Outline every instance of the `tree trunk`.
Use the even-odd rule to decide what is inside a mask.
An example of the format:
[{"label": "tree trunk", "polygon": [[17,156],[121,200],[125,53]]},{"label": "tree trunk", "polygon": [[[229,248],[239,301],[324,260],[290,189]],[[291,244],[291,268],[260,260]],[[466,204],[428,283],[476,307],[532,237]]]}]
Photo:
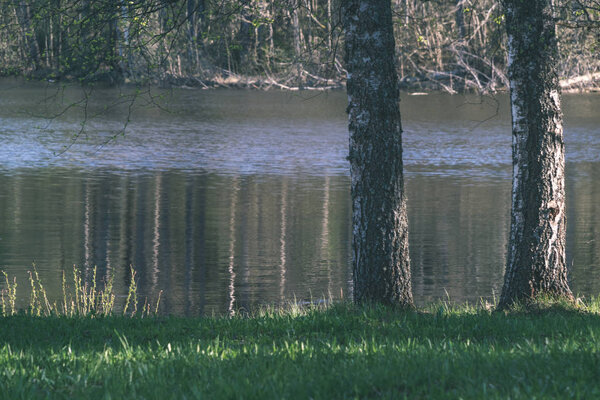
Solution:
[{"label": "tree trunk", "polygon": [[188,72],[192,74],[195,72],[195,61],[198,57],[197,56],[197,51],[198,51],[196,39],[197,39],[197,18],[196,9],[197,5],[195,0],[187,0],[187,11],[188,33],[188,63],[190,66]]},{"label": "tree trunk", "polygon": [[332,52],[332,8],[331,1],[333,0],[327,0],[327,35],[328,35],[327,39],[327,43],[328,47],[327,48],[328,52]]},{"label": "tree trunk", "polygon": [[513,181],[510,237],[505,278],[499,308],[506,308],[516,301],[527,301],[543,293],[561,296],[572,297],[568,284],[565,251],[566,214],[565,203],[564,172],[565,165],[562,120],[559,93],[560,89],[557,71],[558,52],[551,0],[505,0],[505,6],[508,35],[510,87],[511,91],[513,142]]},{"label": "tree trunk", "polygon": [[346,58],[349,125],[350,137],[351,191],[353,206],[353,264],[354,298],[356,302],[376,302],[406,306],[412,305],[406,207],[404,192],[398,81],[395,62],[395,48],[390,0],[349,0],[345,2],[344,21],[346,32]]},{"label": "tree trunk", "polygon": [[458,32],[459,39],[461,42],[465,40],[466,35],[466,31],[464,21],[464,0],[456,0],[456,4],[455,19]]},{"label": "tree trunk", "polygon": [[302,76],[303,72],[302,53],[302,33],[299,21],[299,12],[300,0],[293,1],[292,17],[291,22],[292,22],[294,45],[294,62],[296,67],[297,83],[298,87],[302,89]]},{"label": "tree trunk", "polygon": [[239,45],[239,49],[237,54],[238,72],[248,72],[250,59],[248,54],[251,54],[251,49],[253,41],[252,38],[252,22],[251,24],[252,17],[250,8],[251,4],[251,0],[241,0],[240,5],[240,24],[237,39]]},{"label": "tree trunk", "polygon": [[19,0],[13,0],[17,21],[21,28],[23,42],[27,49],[27,53],[32,69],[37,70],[40,63],[40,51],[35,32],[32,28],[30,10],[28,5],[25,1]]},{"label": "tree trunk", "polygon": [[125,0],[113,0],[112,8],[113,11],[110,16],[108,37],[107,40],[109,44],[107,50],[108,58],[114,60],[111,65],[111,68],[114,73],[115,83],[122,83],[128,75],[132,80],[136,80],[135,67],[133,61],[130,40],[130,23],[129,8]]},{"label": "tree trunk", "polygon": [[467,58],[463,58],[466,45],[466,31],[464,21],[464,0],[456,0],[456,4],[455,19],[458,37],[458,42],[456,47],[456,51],[458,75],[463,79],[456,84],[456,88],[458,92],[464,92],[466,88],[466,73],[465,69],[461,64],[461,60],[465,64],[469,61]]}]

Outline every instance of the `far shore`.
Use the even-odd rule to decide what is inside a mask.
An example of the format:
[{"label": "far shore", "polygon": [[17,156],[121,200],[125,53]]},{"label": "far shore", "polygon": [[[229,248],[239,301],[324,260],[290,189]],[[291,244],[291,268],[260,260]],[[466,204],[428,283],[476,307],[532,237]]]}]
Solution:
[{"label": "far shore", "polygon": [[[180,76],[167,74],[157,78],[148,79],[140,83],[135,83],[128,79],[118,79],[108,74],[97,74],[84,81],[71,76],[55,77],[54,75],[36,74],[3,76],[1,80],[15,82],[38,82],[46,84],[78,84],[82,82],[86,86],[92,85],[106,88],[120,86],[174,88],[207,90],[229,88],[234,89],[298,91],[317,92],[345,89],[346,81],[343,75],[339,74],[332,78],[327,78],[316,76],[305,71],[300,78],[291,74],[273,75],[241,75],[227,71],[223,71],[207,76]],[[418,77],[409,76],[401,77],[399,83],[400,90],[416,95],[440,92],[453,94],[468,93],[490,94],[508,92],[508,86],[494,87],[480,87],[469,81],[465,86],[464,79],[450,73],[434,73]],[[561,78],[560,85],[563,93],[600,93],[600,72],[596,72],[574,77]]]}]

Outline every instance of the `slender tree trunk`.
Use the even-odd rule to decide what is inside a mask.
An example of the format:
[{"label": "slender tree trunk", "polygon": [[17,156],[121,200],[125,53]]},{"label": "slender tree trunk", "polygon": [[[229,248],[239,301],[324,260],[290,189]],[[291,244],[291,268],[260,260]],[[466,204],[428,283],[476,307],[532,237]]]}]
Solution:
[{"label": "slender tree trunk", "polygon": [[464,21],[464,0],[456,0],[456,6],[455,19],[458,33],[460,41],[464,41],[466,36],[466,31]]},{"label": "slender tree trunk", "polygon": [[307,49],[308,56],[312,58],[313,54],[312,53],[314,36],[312,30],[312,23],[311,16],[314,15],[314,11],[312,7],[312,2],[309,0],[307,0],[305,5],[306,9],[307,17],[305,24],[305,28]]},{"label": "slender tree trunk", "polygon": [[48,21],[49,27],[45,35],[45,50],[44,48],[45,64],[46,68],[50,68],[50,53],[51,33],[52,27],[51,18],[48,18]]},{"label": "slender tree trunk", "polygon": [[504,0],[507,22],[509,57],[509,75],[511,91],[513,142],[513,178],[511,227],[506,273],[499,308],[505,308],[516,301],[526,301],[544,293],[561,296],[572,297],[568,284],[565,251],[566,214],[565,203],[564,172],[565,165],[562,120],[559,93],[560,89],[557,71],[558,52],[551,0]]},{"label": "slender tree trunk", "polygon": [[[197,46],[204,46],[204,42],[207,28],[206,23],[207,18],[206,15],[206,0],[197,0],[196,15],[197,13],[196,24],[196,38]],[[197,59],[197,65],[200,65],[200,53],[199,48],[196,53]]]},{"label": "slender tree trunk", "polygon": [[130,27],[128,4],[123,0],[114,0],[114,5],[115,13],[111,19],[110,30],[113,41],[110,48],[116,53],[114,57],[116,61],[111,68],[118,73],[116,77],[118,82],[122,82],[127,74],[133,79],[135,79],[135,71],[131,52],[129,27]]},{"label": "slender tree trunk", "polygon": [[91,8],[91,0],[81,0],[81,8],[79,11],[79,29],[76,46],[77,48],[76,53],[78,58],[76,64],[72,65],[74,73],[75,71],[79,77],[90,78],[94,71],[95,61],[93,46],[89,46],[92,34],[91,27],[92,29]]},{"label": "slender tree trunk", "polygon": [[237,60],[238,64],[238,72],[243,72],[249,70],[248,65],[250,60],[249,56],[251,53],[253,40],[252,39],[252,25],[251,23],[252,17],[250,8],[251,4],[251,0],[241,0],[240,5],[240,25],[237,38],[239,44],[239,48]]},{"label": "slender tree trunk", "polygon": [[[63,17],[60,13],[58,16],[57,32],[56,36],[57,40],[57,45],[55,46],[56,52],[55,56],[56,64],[56,69],[62,73],[63,63],[63,30],[61,29],[63,21]],[[57,8],[61,7],[61,3],[60,0],[55,4]]]},{"label": "slender tree trunk", "polygon": [[39,67],[40,61],[40,51],[34,30],[32,28],[30,10],[28,4],[23,0],[13,0],[18,23],[20,25],[23,39],[23,42],[27,48],[27,54],[31,63],[32,69],[35,70]]},{"label": "slender tree trunk", "polygon": [[332,52],[332,9],[331,0],[327,0],[327,33],[328,37],[327,40],[328,48],[328,52]]},{"label": "slender tree trunk", "polygon": [[[269,59],[271,60],[273,59],[275,54],[274,37],[274,26],[273,22],[270,22],[269,25]],[[273,15],[273,11],[271,7],[271,15]]]},{"label": "slender tree trunk", "polygon": [[112,74],[113,83],[120,83],[123,79],[125,70],[123,65],[122,58],[123,54],[120,41],[119,28],[119,21],[122,16],[123,11],[121,9],[122,0],[113,0],[111,11],[112,11],[108,17],[108,25],[106,35],[106,48],[104,52],[106,60],[110,66]]},{"label": "slender tree trunk", "polygon": [[459,72],[458,73],[462,80],[457,83],[456,88],[459,92],[463,92],[466,88],[466,72],[461,65],[461,58],[463,63],[469,62],[467,59],[463,58],[464,52],[466,45],[466,32],[464,20],[464,0],[456,0],[456,6],[455,17],[456,27],[458,36],[457,53],[456,51],[457,63]]},{"label": "slender tree trunk", "polygon": [[197,31],[196,0],[187,0],[187,11],[188,33],[188,63],[190,67],[188,72],[194,73],[195,61],[197,58],[197,45],[196,41],[197,35]]},{"label": "slender tree trunk", "polygon": [[269,29],[268,43],[267,66],[270,69],[272,65],[275,52],[274,39],[274,30],[272,18],[274,14],[273,5],[268,3],[267,9],[268,17],[270,21],[268,25]]},{"label": "slender tree trunk", "polygon": [[402,132],[399,107],[399,94],[395,60],[395,48],[390,0],[346,0],[343,20],[346,31],[346,56],[349,127],[350,135],[351,191],[353,206],[353,264],[354,298],[356,302],[377,302],[407,306],[412,304],[406,205],[404,191],[401,136]]},{"label": "slender tree trunk", "polygon": [[295,56],[295,62],[297,78],[297,83],[299,87],[302,87],[302,75],[303,71],[302,56],[302,33],[299,22],[299,10],[300,0],[295,0],[292,12],[292,21]]}]

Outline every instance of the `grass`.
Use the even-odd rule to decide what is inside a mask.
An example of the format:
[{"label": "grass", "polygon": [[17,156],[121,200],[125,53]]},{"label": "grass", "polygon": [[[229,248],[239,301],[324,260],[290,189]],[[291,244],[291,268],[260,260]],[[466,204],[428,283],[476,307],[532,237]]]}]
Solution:
[{"label": "grass", "polygon": [[[32,269],[29,273],[29,305],[27,309],[21,311],[30,316],[85,316],[102,315],[107,316],[116,314],[115,303],[115,294],[113,288],[114,277],[110,277],[99,287],[96,277],[96,267],[93,268],[91,278],[89,282],[82,277],[81,271],[74,267],[72,277],[72,287],[68,284],[64,270],[62,276],[62,297],[60,303],[49,301],[47,293],[34,264]],[[159,308],[162,291],[160,291],[154,307],[146,300],[138,311],[138,304],[136,272],[132,267],[127,296],[121,314],[128,317],[157,315]],[[17,282],[15,278],[11,281],[5,271],[3,273],[6,287],[0,291],[0,316],[8,316],[17,314]]]},{"label": "grass", "polygon": [[14,399],[56,398],[127,399],[244,399],[417,398],[438,399],[467,398],[599,398],[600,391],[600,301],[576,305],[544,300],[527,308],[516,308],[509,313],[492,312],[485,306],[453,306],[440,303],[419,311],[409,311],[380,306],[362,307],[345,304],[304,308],[291,306],[283,310],[263,310],[248,316],[188,318],[150,316],[146,318],[105,315],[53,315],[42,317],[21,313],[0,318],[0,397]]}]

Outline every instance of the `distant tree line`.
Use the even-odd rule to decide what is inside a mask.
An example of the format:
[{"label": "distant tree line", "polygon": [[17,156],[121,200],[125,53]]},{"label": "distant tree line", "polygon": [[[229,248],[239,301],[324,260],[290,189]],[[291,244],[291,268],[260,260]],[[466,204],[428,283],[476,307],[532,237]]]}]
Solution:
[{"label": "distant tree line", "polygon": [[307,81],[341,77],[344,72],[337,53],[339,44],[339,0],[179,0],[175,1],[159,0],[144,1],[138,0],[15,0],[1,2],[1,28],[4,34],[0,36],[0,70],[3,75],[23,75],[53,79],[72,78],[86,81],[125,82],[170,81],[201,84],[217,76],[226,78],[238,76],[269,76],[294,75],[294,85]]},{"label": "distant tree line", "polygon": [[[401,84],[410,85],[411,81],[420,81],[425,88],[444,89],[453,92],[465,89],[488,92],[508,87],[507,67],[508,63],[505,10],[500,1],[488,0],[396,0],[393,7],[395,17],[394,22]],[[558,65],[559,73],[566,87],[584,87],[594,83],[595,75],[600,69],[600,59],[597,55],[600,50],[600,3],[596,0],[557,0],[554,5],[560,51]]]},{"label": "distant tree line", "polygon": [[[26,76],[45,79],[65,79],[116,84],[125,82],[207,86],[221,85],[274,86],[284,88],[337,87],[345,78],[342,0],[5,0],[0,0],[0,74]],[[397,50],[397,66],[401,87],[441,89],[453,92],[467,90],[490,92],[508,86],[505,17],[503,9],[495,0],[392,0],[392,14]],[[556,7],[559,47],[559,72],[565,87],[583,87],[592,84],[600,68],[600,3],[596,0],[562,0]]]}]

